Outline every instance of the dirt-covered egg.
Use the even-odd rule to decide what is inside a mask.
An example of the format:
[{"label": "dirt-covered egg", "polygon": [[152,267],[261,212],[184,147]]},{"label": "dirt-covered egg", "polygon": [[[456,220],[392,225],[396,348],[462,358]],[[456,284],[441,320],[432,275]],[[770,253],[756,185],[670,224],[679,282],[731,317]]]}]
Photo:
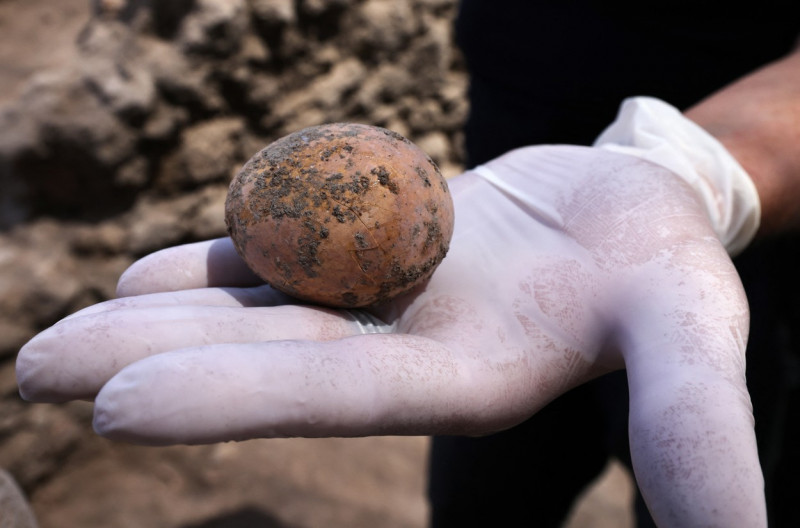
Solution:
[{"label": "dirt-covered egg", "polygon": [[225,206],[225,217],[229,233],[239,254],[256,274],[273,287],[301,300],[329,306],[353,308],[383,303],[426,281],[446,255],[454,227],[454,209],[447,183],[436,165],[421,149],[399,134],[379,127],[348,123],[334,123],[307,128],[284,137],[267,146],[248,161],[232,181]]}]

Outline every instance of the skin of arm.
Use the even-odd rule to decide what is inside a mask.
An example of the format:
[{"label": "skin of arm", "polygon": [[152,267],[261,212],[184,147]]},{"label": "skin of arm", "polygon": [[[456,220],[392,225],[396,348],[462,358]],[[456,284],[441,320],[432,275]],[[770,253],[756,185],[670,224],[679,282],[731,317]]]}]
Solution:
[{"label": "skin of arm", "polygon": [[757,236],[762,237],[800,229],[800,209],[795,205],[800,192],[800,46],[793,51],[785,57],[767,65],[713,94],[686,111],[685,115],[717,138],[748,172],[758,191],[762,209],[761,225]]}]

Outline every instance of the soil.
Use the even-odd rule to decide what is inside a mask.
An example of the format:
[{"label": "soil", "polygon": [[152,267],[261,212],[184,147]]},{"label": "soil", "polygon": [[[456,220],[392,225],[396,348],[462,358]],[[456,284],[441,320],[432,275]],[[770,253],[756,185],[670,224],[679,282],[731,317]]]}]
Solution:
[{"label": "soil", "polygon": [[[41,528],[106,526],[190,528],[233,527],[424,527],[426,518],[425,473],[428,438],[382,437],[360,439],[262,440],[194,447],[147,448],[111,442],[96,436],[91,429],[91,404],[39,405],[23,403],[17,394],[13,368],[16,350],[38,331],[79,308],[112,297],[117,277],[134,259],[164,246],[224,235],[223,210],[228,181],[242,163],[270,140],[319,122],[354,120],[394,129],[427,150],[448,177],[460,171],[466,76],[452,41],[453,0],[271,0],[150,2],[145,0],[0,0],[0,275],[0,466],[21,489]],[[568,527],[631,527],[631,479],[614,463],[578,503]],[[0,510],[0,526],[20,528],[28,517]],[[0,505],[17,496],[1,490]]]}]

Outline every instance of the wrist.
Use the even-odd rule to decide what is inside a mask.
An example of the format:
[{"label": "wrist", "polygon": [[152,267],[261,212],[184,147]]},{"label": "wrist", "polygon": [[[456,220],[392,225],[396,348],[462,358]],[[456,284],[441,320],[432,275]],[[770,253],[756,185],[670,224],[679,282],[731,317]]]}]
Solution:
[{"label": "wrist", "polygon": [[749,175],[757,191],[761,204],[761,222],[757,233],[758,237],[773,235],[784,231],[800,229],[800,209],[796,205],[800,190],[800,135],[776,134],[775,122],[787,118],[800,119],[800,115],[792,116],[775,116],[753,109],[744,108],[730,116],[715,104],[703,103],[686,111],[686,117],[715,137],[741,165]]},{"label": "wrist", "polygon": [[756,187],[762,203],[762,218],[759,236],[800,229],[800,210],[796,205],[800,190],[800,87],[800,48],[788,56],[770,64],[713,94],[688,110],[685,115],[720,141],[747,171]]},{"label": "wrist", "polygon": [[662,166],[688,183],[695,191],[707,214],[708,219],[719,239],[731,255],[741,252],[750,242],[758,229],[760,218],[760,202],[756,187],[744,169],[722,143],[667,103],[651,97],[637,97],[624,100],[616,120],[596,139],[595,146],[640,158]]}]

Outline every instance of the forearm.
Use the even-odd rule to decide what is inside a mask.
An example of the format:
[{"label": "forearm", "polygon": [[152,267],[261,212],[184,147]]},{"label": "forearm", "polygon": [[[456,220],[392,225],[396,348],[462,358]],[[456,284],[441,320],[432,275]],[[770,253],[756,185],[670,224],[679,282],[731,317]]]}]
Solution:
[{"label": "forearm", "polygon": [[715,93],[688,110],[685,115],[707,130],[723,144],[748,172],[758,191],[762,208],[761,226],[757,236],[761,236],[800,229],[800,209],[797,205],[800,194],[800,47],[791,54],[766,66]]}]

